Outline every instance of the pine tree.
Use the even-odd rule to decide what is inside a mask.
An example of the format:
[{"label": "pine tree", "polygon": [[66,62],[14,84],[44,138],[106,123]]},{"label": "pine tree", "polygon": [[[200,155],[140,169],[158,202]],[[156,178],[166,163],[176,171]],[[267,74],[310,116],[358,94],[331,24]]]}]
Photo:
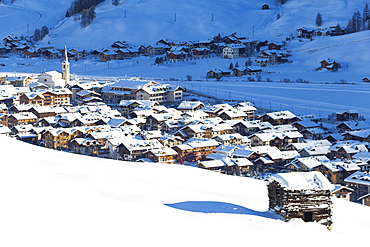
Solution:
[{"label": "pine tree", "polygon": [[239,67],[239,65],[237,61],[235,64],[235,67]]},{"label": "pine tree", "polygon": [[317,26],[322,26],[322,15],[319,13],[317,13],[316,17],[316,21],[315,22]]},{"label": "pine tree", "polygon": [[366,3],[363,11],[363,15],[362,18],[363,16],[363,21],[365,22],[370,19],[370,11],[367,3]]},{"label": "pine tree", "polygon": [[370,11],[367,3],[366,2],[363,12],[363,17],[362,15],[363,21],[363,30],[370,30]]},{"label": "pine tree", "polygon": [[33,37],[33,41],[37,42],[38,41],[42,39],[41,36],[41,31],[39,29],[35,29]]},{"label": "pine tree", "polygon": [[349,19],[346,29],[346,33],[353,33],[354,31],[354,27],[352,21],[352,19]]},{"label": "pine tree", "polygon": [[363,30],[363,20],[359,11],[358,11],[354,13],[352,18],[353,32],[358,32]]},{"label": "pine tree", "polygon": [[81,28],[84,28],[88,26],[95,18],[96,17],[95,8],[96,7],[92,6],[90,8],[86,10],[84,9],[82,12],[81,18],[81,22],[80,24]]},{"label": "pine tree", "polygon": [[42,38],[49,34],[49,28],[46,26],[42,26],[40,33],[42,37]]},{"label": "pine tree", "polygon": [[232,61],[229,66],[229,70],[232,70],[234,67]]}]

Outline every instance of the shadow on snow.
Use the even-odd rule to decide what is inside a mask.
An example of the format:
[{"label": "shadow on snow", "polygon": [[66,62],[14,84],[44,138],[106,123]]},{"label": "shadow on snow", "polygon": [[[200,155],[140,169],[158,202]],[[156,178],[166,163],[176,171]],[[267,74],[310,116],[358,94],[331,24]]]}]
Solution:
[{"label": "shadow on snow", "polygon": [[184,202],[170,204],[163,204],[176,209],[188,211],[192,212],[209,213],[217,213],[236,214],[240,214],[253,215],[266,218],[283,220],[279,215],[278,215],[273,212],[269,211],[265,211],[263,212],[257,211],[238,205],[223,202],[209,201],[188,201]]}]

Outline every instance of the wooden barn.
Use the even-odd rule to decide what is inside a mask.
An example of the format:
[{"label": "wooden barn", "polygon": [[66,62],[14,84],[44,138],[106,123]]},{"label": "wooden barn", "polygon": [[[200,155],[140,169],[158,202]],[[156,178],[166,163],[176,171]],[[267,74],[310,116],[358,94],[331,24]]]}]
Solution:
[{"label": "wooden barn", "polygon": [[306,222],[311,222],[315,221],[321,223],[329,228],[332,223],[331,217],[332,213],[331,190],[333,186],[322,173],[314,171],[315,172],[304,172],[284,173],[280,173],[272,175],[268,183],[269,209],[274,211],[281,216],[287,221],[294,218],[298,218],[303,220]]}]

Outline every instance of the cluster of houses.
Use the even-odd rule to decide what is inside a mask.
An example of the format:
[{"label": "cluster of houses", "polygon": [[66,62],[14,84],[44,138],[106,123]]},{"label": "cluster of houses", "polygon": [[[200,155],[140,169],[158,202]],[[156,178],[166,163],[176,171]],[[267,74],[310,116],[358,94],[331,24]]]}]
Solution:
[{"label": "cluster of houses", "polygon": [[[262,42],[255,40],[251,40],[241,35],[234,34],[226,36],[218,35],[209,40],[180,42],[161,39],[154,45],[142,45],[133,47],[124,41],[115,41],[110,48],[88,51],[81,49],[69,49],[66,54],[70,60],[75,60],[84,59],[88,56],[92,56],[99,57],[100,61],[105,62],[112,60],[121,60],[141,56],[158,56],[162,57],[164,61],[182,61],[190,59],[196,59],[207,58],[212,55],[216,55],[228,59],[251,56],[262,47],[268,45],[268,49],[265,53],[261,53],[258,62],[260,66],[265,66],[271,64],[286,62],[289,53],[285,51],[280,51],[282,46],[274,43],[267,44],[266,40]],[[64,56],[64,49],[56,49],[52,46],[46,46],[40,47],[30,43],[24,39],[9,35],[3,39],[3,44],[0,48],[0,55],[4,55],[11,53],[23,54],[24,58],[40,57],[46,59],[58,59]]]},{"label": "cluster of houses", "polygon": [[[241,67],[237,66],[227,69],[217,69],[208,71],[206,77],[220,79],[226,77],[234,76],[238,77],[246,75],[255,75],[262,74],[263,70],[262,67],[291,62],[287,59],[291,56],[290,52],[284,49],[284,45],[276,42],[265,42],[260,44],[260,47],[266,46],[268,48],[266,50],[262,50],[257,57],[254,62],[257,66],[250,66],[254,63],[250,60],[246,62],[246,65],[251,65],[249,66]],[[223,50],[223,58],[233,59],[246,56],[243,50],[246,48],[241,48],[240,44],[235,44],[231,45],[227,45]]]},{"label": "cluster of houses", "polygon": [[227,174],[262,178],[278,172],[302,172],[317,171],[324,175],[330,182],[337,185],[333,195],[345,199],[360,202],[369,205],[370,189],[370,155],[369,150],[370,128],[356,113],[348,111],[336,114],[336,119],[330,121],[321,119],[301,118],[289,111],[271,112],[257,115],[255,106],[247,102],[240,102],[233,105],[225,103],[212,105],[206,105],[199,101],[184,101],[182,97],[183,89],[179,87],[174,88],[151,81],[144,81],[136,78],[102,84],[96,81],[84,82],[71,82],[64,88],[56,88],[33,91],[11,85],[0,86],[0,133],[31,143],[53,149],[63,150],[80,154],[122,160],[142,162],[155,162],[190,165]]},{"label": "cluster of houses", "polygon": [[296,36],[299,38],[306,38],[310,39],[315,36],[338,36],[346,34],[346,31],[339,25],[335,26],[332,26],[334,27],[315,29],[311,29],[304,27],[296,29]]}]

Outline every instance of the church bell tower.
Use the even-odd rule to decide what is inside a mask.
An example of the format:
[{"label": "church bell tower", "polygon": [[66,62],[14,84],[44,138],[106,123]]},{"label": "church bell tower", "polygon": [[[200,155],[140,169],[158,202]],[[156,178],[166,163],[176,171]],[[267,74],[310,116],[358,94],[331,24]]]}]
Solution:
[{"label": "church bell tower", "polygon": [[66,47],[65,45],[64,52],[64,60],[62,64],[62,79],[64,79],[67,85],[68,83],[69,85],[70,79],[70,64],[68,60],[67,51]]}]

